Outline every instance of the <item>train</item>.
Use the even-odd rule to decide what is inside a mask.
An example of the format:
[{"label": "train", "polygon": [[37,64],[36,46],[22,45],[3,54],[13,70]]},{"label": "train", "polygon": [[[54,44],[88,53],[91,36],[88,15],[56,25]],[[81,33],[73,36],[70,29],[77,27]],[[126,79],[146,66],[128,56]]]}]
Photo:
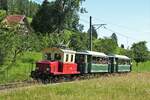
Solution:
[{"label": "train", "polygon": [[124,55],[120,55],[114,54],[106,55],[105,53],[92,51],[84,50],[86,51],[76,51],[68,49],[64,49],[55,47],[53,48],[47,48],[43,50],[43,60],[36,62],[36,66],[34,70],[31,73],[31,77],[35,79],[39,79],[53,81],[51,80],[70,79],[74,79],[80,76],[88,76],[94,74],[110,73],[108,74],[116,73],[127,73],[132,71],[132,66],[131,59],[128,57]]}]

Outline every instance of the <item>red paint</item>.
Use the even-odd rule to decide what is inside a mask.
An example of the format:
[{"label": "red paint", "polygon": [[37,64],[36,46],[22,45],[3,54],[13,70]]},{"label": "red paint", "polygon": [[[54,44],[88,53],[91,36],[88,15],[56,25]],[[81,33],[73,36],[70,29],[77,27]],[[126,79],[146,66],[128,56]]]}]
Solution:
[{"label": "red paint", "polygon": [[[53,62],[49,61],[42,61],[37,63],[37,67],[39,67],[39,71],[42,72],[47,72],[47,73],[55,75],[62,75],[65,74],[63,75],[70,74],[77,74],[81,73],[77,71],[77,64],[75,63],[64,63],[56,61]],[[48,73],[47,70],[46,69],[48,68],[49,66],[50,71]]]}]

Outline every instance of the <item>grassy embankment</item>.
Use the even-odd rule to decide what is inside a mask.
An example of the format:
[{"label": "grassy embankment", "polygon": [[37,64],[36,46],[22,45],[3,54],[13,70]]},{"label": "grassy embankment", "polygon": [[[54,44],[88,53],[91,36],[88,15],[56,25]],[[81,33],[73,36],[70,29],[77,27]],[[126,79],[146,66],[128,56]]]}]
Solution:
[{"label": "grassy embankment", "polygon": [[130,74],[118,76],[103,77],[96,79],[87,80],[83,81],[76,81],[72,83],[63,83],[55,85],[50,85],[44,86],[46,85],[40,86],[35,86],[26,88],[18,89],[10,91],[4,91],[0,93],[0,100],[150,100],[150,83],[149,76],[150,78],[150,73],[138,73],[140,74],[134,73],[130,73]]},{"label": "grassy embankment", "polygon": [[[35,62],[39,60],[42,59],[42,55],[41,53],[31,52],[26,52],[24,55],[18,58],[16,64],[13,65],[8,67],[9,68],[4,70],[6,71],[1,71],[0,76],[0,84],[3,83],[7,83],[17,81],[27,80],[30,79],[30,75],[32,68],[33,70],[35,66]],[[34,64],[31,63],[33,63],[34,61]]]}]

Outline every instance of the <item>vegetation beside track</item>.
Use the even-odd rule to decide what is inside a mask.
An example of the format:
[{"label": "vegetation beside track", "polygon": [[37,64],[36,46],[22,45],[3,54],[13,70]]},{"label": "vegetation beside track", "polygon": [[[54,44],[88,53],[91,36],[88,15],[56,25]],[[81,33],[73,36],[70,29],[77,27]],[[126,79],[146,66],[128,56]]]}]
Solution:
[{"label": "vegetation beside track", "polygon": [[34,86],[27,88],[22,88],[14,90],[6,91],[0,93],[0,96],[1,100],[102,100],[100,99],[105,100],[149,100],[150,98],[150,83],[149,76],[150,78],[150,73],[131,73],[129,74],[123,74],[115,76],[103,77],[96,79],[87,80],[81,81],[77,81],[69,83],[63,83],[54,85],[50,85]]},{"label": "vegetation beside track", "polygon": [[134,61],[132,68],[133,70],[131,71],[136,72],[150,72],[150,61],[146,61],[148,62],[139,63],[137,67]]},{"label": "vegetation beside track", "polygon": [[[9,83],[19,81],[29,80],[30,78],[31,69],[32,71],[35,67],[35,62],[42,59],[42,55],[41,53],[33,52],[27,52],[22,55],[24,56],[19,57],[17,60],[16,64],[10,65],[12,64],[4,65],[6,68],[3,72],[3,70],[1,70],[0,75],[0,84]],[[9,66],[8,68],[6,67]]]}]

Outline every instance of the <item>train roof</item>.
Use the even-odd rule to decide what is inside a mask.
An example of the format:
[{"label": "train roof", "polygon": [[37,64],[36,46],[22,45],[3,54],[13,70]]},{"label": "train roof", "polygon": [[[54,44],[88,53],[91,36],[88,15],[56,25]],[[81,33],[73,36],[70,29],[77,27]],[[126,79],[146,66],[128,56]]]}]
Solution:
[{"label": "train roof", "polygon": [[90,51],[84,51],[80,52],[76,52],[76,54],[80,54],[89,55],[101,57],[109,57],[105,54],[100,52]]},{"label": "train roof", "polygon": [[71,50],[67,49],[55,48],[46,48],[42,51],[45,52],[59,52],[60,51],[64,53],[74,53],[75,55],[76,51]]},{"label": "train roof", "polygon": [[60,49],[62,52],[67,53],[75,53],[77,52],[72,50],[66,49]]},{"label": "train roof", "polygon": [[112,57],[123,59],[130,60],[130,58],[124,55],[119,55],[116,54],[109,56]]}]

